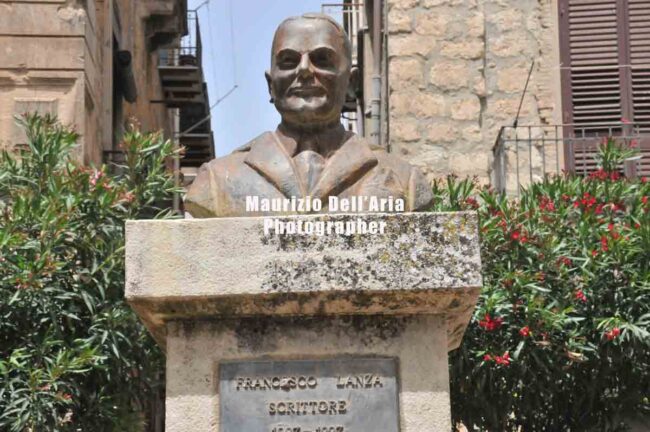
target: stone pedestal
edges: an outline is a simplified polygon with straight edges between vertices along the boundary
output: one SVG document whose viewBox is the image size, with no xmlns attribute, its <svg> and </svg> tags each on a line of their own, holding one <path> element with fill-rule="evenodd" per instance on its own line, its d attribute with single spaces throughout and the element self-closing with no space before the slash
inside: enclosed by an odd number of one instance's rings
<svg viewBox="0 0 650 432">
<path fill-rule="evenodd" d="M 385 224 L 384 234 L 330 235 L 264 235 L 264 218 L 235 218 L 169 221 L 134 221 L 127 223 L 127 299 L 160 344 L 167 350 L 166 432 L 258 432 L 256 424 L 265 424 L 263 432 L 369 432 L 358 425 L 383 431 L 424 432 L 451 430 L 447 352 L 458 346 L 470 317 L 481 285 L 477 219 L 474 213 L 418 213 L 382 215 L 324 215 L 285 217 L 281 221 L 324 222 L 374 222 Z M 290 377 L 293 369 L 303 386 L 274 387 L 271 376 L 258 371 L 277 371 L 276 376 Z M 253 381 L 226 376 L 227 368 L 247 370 Z M 394 372 L 362 373 L 375 363 L 394 368 Z M 306 386 L 314 370 L 313 388 Z M 315 418 L 322 428 L 312 426 Z M 386 426 L 377 429 L 376 421 Z"/>
</svg>

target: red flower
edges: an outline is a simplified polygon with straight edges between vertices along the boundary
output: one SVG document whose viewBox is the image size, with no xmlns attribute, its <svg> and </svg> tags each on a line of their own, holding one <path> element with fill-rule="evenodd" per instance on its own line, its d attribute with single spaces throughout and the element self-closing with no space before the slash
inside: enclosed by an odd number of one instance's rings
<svg viewBox="0 0 650 432">
<path fill-rule="evenodd" d="M 511 234 L 511 238 L 516 241 L 519 240 L 520 236 L 520 232 L 519 231 L 515 231 Z"/>
<path fill-rule="evenodd" d="M 647 177 L 643 176 L 643 178 L 642 176 L 640 180 L 641 182 L 642 183 L 647 183 Z"/>
<path fill-rule="evenodd" d="M 502 318 L 498 317 L 494 319 L 492 319 L 490 315 L 486 314 L 483 320 L 479 321 L 479 326 L 485 330 L 489 332 L 489 331 L 493 331 L 498 329 L 502 326 L 503 320 Z"/>
<path fill-rule="evenodd" d="M 474 209 L 478 209 L 479 205 L 476 199 L 470 197 L 465 200 L 466 204 L 467 204 Z"/>
<path fill-rule="evenodd" d="M 528 337 L 530 334 L 530 330 L 528 326 L 524 326 L 526 327 L 522 327 L 519 331 L 519 334 L 523 337 Z"/>
<path fill-rule="evenodd" d="M 635 225 L 634 225 L 636 229 L 640 229 L 641 227 L 640 223 L 635 223 Z"/>
<path fill-rule="evenodd" d="M 601 243 L 601 249 L 605 252 L 609 250 L 608 245 L 608 240 L 606 236 L 602 236 L 600 241 Z"/>
<path fill-rule="evenodd" d="M 593 251 L 592 249 L 591 255 L 592 253 L 592 257 L 596 257 L 598 255 L 598 251 L 594 249 Z"/>
<path fill-rule="evenodd" d="M 642 203 L 645 205 L 649 204 L 648 203 L 648 196 L 643 196 L 641 199 Z"/>
<path fill-rule="evenodd" d="M 602 204 L 598 204 L 595 209 L 595 214 L 599 214 L 598 215 L 602 214 L 603 209 L 604 205 Z"/>
<path fill-rule="evenodd" d="M 558 264 L 562 264 L 566 266 L 571 266 L 572 264 L 572 262 L 568 257 L 562 256 L 558 258 L 557 262 Z"/>
<path fill-rule="evenodd" d="M 581 290 L 577 290 L 574 295 L 576 300 L 579 300 L 583 302 L 587 302 L 587 298 L 583 291 Z"/>
<path fill-rule="evenodd" d="M 483 356 L 483 360 L 486 361 L 491 361 L 492 359 L 491 355 L 490 354 L 486 354 Z"/>
<path fill-rule="evenodd" d="M 619 328 L 617 327 L 615 327 L 611 330 L 605 333 L 606 338 L 611 341 L 619 336 L 621 332 Z"/>
<path fill-rule="evenodd" d="M 638 141 L 636 139 L 632 139 L 629 144 L 629 148 L 637 148 L 638 146 Z"/>
<path fill-rule="evenodd" d="M 603 181 L 607 179 L 608 177 L 608 172 L 601 168 L 599 168 L 599 169 L 589 174 L 589 178 L 591 179 L 595 179 Z"/>
<path fill-rule="evenodd" d="M 616 171 L 610 173 L 610 178 L 612 181 L 616 181 L 620 179 L 621 177 L 620 173 Z"/>
<path fill-rule="evenodd" d="M 508 352 L 506 352 L 501 356 L 495 356 L 495 362 L 500 365 L 508 366 L 510 363 L 510 357 Z"/>
<path fill-rule="evenodd" d="M 562 194 L 561 198 L 565 201 L 569 201 L 570 200 L 570 196 L 567 194 Z"/>
<path fill-rule="evenodd" d="M 545 211 L 551 212 L 555 211 L 555 207 L 554 203 L 550 198 L 546 196 L 542 196 L 540 199 L 540 210 Z"/>
</svg>

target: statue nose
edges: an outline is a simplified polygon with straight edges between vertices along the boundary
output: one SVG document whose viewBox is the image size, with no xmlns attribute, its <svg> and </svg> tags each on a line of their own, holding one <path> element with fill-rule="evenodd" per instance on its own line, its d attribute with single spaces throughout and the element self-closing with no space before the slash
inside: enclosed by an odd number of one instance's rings
<svg viewBox="0 0 650 432">
<path fill-rule="evenodd" d="M 299 76 L 304 77 L 308 77 L 312 75 L 311 63 L 309 57 L 307 53 L 306 53 L 302 55 L 300 62 L 298 66 L 298 72 Z"/>
</svg>

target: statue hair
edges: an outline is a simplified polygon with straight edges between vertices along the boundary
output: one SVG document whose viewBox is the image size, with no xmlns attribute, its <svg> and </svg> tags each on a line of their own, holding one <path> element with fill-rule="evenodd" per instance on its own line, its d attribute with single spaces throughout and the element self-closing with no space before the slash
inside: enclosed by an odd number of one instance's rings
<svg viewBox="0 0 650 432">
<path fill-rule="evenodd" d="M 352 54 L 352 50 L 350 41 L 346 32 L 343 26 L 331 16 L 323 13 L 306 13 L 299 16 L 294 16 L 287 18 L 281 22 L 277 28 L 273 39 L 272 46 L 275 46 L 277 35 L 280 28 L 286 23 L 290 21 L 309 19 L 323 20 L 326 21 L 334 27 L 339 35 L 343 38 L 343 43 L 346 57 L 351 64 Z"/>
</svg>

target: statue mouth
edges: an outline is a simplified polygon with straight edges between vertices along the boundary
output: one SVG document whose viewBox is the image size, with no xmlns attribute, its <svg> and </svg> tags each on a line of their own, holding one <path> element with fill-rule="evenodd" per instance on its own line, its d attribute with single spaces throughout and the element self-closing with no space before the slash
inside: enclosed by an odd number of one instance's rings
<svg viewBox="0 0 650 432">
<path fill-rule="evenodd" d="M 299 87 L 293 88 L 289 90 L 289 95 L 303 97 L 322 96 L 326 94 L 325 90 L 321 87 L 311 86 L 307 86 L 303 87 Z"/>
</svg>

